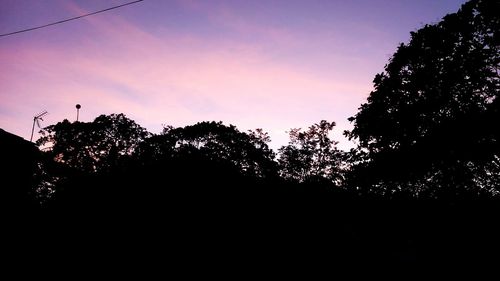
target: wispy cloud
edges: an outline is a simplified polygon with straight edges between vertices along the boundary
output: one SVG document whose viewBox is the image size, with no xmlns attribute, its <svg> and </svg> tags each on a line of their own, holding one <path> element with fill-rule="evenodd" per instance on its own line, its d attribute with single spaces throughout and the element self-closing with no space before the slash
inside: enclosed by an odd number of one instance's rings
<svg viewBox="0 0 500 281">
<path fill-rule="evenodd" d="M 16 133 L 27 137 L 26 123 L 6 124 L 20 119 L 18 114 L 25 114 L 27 119 L 41 109 L 47 109 L 51 114 L 46 124 L 58 122 L 65 118 L 74 119 L 74 104 L 82 103 L 81 120 L 88 121 L 103 113 L 123 112 L 156 133 L 161 130 L 161 124 L 185 125 L 202 120 L 220 120 L 234 124 L 243 129 L 262 127 L 270 132 L 275 139 L 283 141 L 289 128 L 308 125 L 321 119 L 336 121 L 343 127 L 349 126 L 345 120 L 361 102 L 370 89 L 370 84 L 359 84 L 357 79 L 347 79 L 333 75 L 339 69 L 332 69 L 331 76 L 326 73 L 317 73 L 284 60 L 277 59 L 257 42 L 236 41 L 229 38 L 216 41 L 190 35 L 173 33 L 160 35 L 145 31 L 131 21 L 112 15 L 105 17 L 85 17 L 87 28 L 83 36 L 78 37 L 78 44 L 61 42 L 55 45 L 39 44 L 25 45 L 21 48 L 10 46 L 0 47 L 0 60 L 4 68 L 0 72 L 0 107 L 1 127 L 7 126 Z M 210 20 L 239 33 L 257 33 L 284 46 L 295 43 L 296 38 L 285 30 L 269 28 L 240 20 L 229 10 L 222 7 L 211 12 Z M 86 12 L 71 4 L 70 9 L 76 13 Z M 344 66 L 343 71 L 361 71 Z"/>
</svg>

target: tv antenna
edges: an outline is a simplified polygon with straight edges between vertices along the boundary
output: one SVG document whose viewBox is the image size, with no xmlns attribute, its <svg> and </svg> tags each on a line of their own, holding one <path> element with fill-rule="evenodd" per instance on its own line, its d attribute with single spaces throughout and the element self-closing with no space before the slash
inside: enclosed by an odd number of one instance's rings
<svg viewBox="0 0 500 281">
<path fill-rule="evenodd" d="M 77 113 L 76 122 L 78 122 L 79 118 L 79 111 L 81 107 L 81 105 L 80 104 L 76 104 Z"/>
<path fill-rule="evenodd" d="M 32 131 L 31 135 L 30 142 L 32 142 L 34 132 L 35 124 L 36 123 L 39 129 L 40 127 L 41 129 L 40 121 L 43 121 L 43 119 L 42 117 L 49 113 L 45 110 L 44 110 L 33 117 L 33 122 Z"/>
</svg>

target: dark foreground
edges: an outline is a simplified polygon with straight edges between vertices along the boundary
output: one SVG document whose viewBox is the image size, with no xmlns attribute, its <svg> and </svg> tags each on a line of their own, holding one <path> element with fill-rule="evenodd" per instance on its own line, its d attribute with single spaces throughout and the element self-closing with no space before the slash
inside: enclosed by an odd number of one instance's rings
<svg viewBox="0 0 500 281">
<path fill-rule="evenodd" d="M 340 192 L 327 191 L 307 192 L 298 189 L 290 192 L 235 192 L 229 193 L 205 192 L 201 190 L 166 192 L 153 191 L 148 195 L 132 192 L 116 198 L 67 198 L 65 203 L 32 213 L 28 212 L 11 216 L 11 226 L 4 228 L 7 245 L 19 259 L 44 260 L 47 255 L 54 255 L 62 259 L 87 256 L 92 262 L 99 263 L 112 261 L 126 264 L 138 262 L 155 263 L 190 274 L 196 271 L 226 272 L 230 269 L 243 274 L 267 267 L 275 269 L 283 265 L 288 271 L 308 265 L 334 270 L 347 265 L 359 267 L 374 266 L 380 270 L 406 270 L 417 272 L 430 267 L 456 269 L 473 266 L 489 267 L 495 265 L 499 258 L 498 203 L 491 201 L 465 201 L 455 202 L 356 198 Z"/>
</svg>

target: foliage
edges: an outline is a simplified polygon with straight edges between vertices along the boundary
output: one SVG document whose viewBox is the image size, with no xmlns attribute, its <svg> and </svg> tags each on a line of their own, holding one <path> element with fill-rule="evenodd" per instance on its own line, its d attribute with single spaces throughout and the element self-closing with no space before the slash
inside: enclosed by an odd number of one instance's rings
<svg viewBox="0 0 500 281">
<path fill-rule="evenodd" d="M 335 126 L 335 122 L 329 122 L 322 120 L 319 124 L 315 124 L 309 127 L 307 131 L 301 131 L 301 129 L 293 129 L 289 132 L 290 140 L 289 144 L 280 148 L 279 153 L 280 156 L 278 160 L 280 168 L 281 176 L 290 180 L 301 182 L 312 180 L 315 178 L 325 178 L 340 185 L 342 177 L 341 172 L 342 159 L 343 155 L 336 147 L 337 143 L 330 138 L 329 134 Z"/>
<path fill-rule="evenodd" d="M 112 114 L 98 116 L 93 122 L 71 122 L 65 120 L 54 125 L 48 126 L 41 131 L 42 136 L 36 143 L 42 147 L 48 147 L 48 153 L 59 162 L 64 163 L 71 167 L 87 172 L 103 171 L 116 164 L 119 158 L 127 155 L 131 155 L 136 148 L 148 135 L 147 131 L 132 120 L 127 118 L 124 114 Z"/>
<path fill-rule="evenodd" d="M 226 126 L 220 122 L 201 122 L 194 125 L 178 128 L 174 128 L 170 126 L 165 127 L 161 135 L 154 136 L 147 140 L 140 148 L 137 155 L 145 161 L 179 157 L 184 157 L 190 154 L 199 154 L 211 161 L 219 162 L 223 162 L 236 168 L 244 174 L 256 177 L 267 177 L 271 176 L 275 173 L 274 152 L 269 148 L 267 143 L 270 141 L 268 134 L 259 129 L 248 133 L 240 132 L 234 125 Z"/>
<path fill-rule="evenodd" d="M 488 182 L 480 171 L 487 169 L 489 174 L 499 174 L 498 157 L 500 153 L 500 136 L 498 126 L 494 120 L 499 120 L 499 92 L 500 84 L 499 71 L 500 55 L 499 50 L 500 26 L 499 1 L 473 0 L 463 5 L 457 13 L 445 16 L 438 24 L 425 26 L 419 30 L 411 33 L 411 41 L 407 44 L 401 44 L 385 68 L 385 72 L 375 75 L 374 90 L 355 116 L 349 119 L 354 123 L 354 129 L 346 135 L 359 140 L 359 149 L 367 152 L 369 161 L 357 166 L 354 170 L 354 186 L 377 190 L 382 193 L 409 192 L 415 195 L 436 197 L 441 192 L 449 194 L 464 191 L 478 193 L 496 191 L 500 182 Z"/>
</svg>

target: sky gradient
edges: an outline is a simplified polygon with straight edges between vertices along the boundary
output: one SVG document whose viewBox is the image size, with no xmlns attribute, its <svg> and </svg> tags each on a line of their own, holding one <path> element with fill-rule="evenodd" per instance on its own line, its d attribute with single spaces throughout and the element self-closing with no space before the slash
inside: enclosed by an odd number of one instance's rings
<svg viewBox="0 0 500 281">
<path fill-rule="evenodd" d="M 80 121 L 91 121 L 100 114 L 123 113 L 154 133 L 161 132 L 162 125 L 185 126 L 201 121 L 220 121 L 235 125 L 241 130 L 262 128 L 271 134 L 273 149 L 287 143 L 287 131 L 291 128 L 304 128 L 323 119 L 337 122 L 334 138 L 341 141 L 340 148 L 353 146 L 340 136 L 342 131 L 352 127 L 346 119 L 355 114 L 372 89 L 372 80 L 383 68 L 400 43 L 409 41 L 410 33 L 429 23 L 436 23 L 446 14 L 457 11 L 466 0 L 410 0 L 250 1 L 146 0 L 140 3 L 47 28 L 0 38 L 0 128 L 29 139 L 34 115 L 46 109 L 49 113 L 41 124 L 46 126 L 67 119 L 73 122 L 76 118 L 75 104 L 81 104 Z M 125 0 L 44 0 L 0 0 L 0 34 L 49 23 L 129 2 Z"/>
</svg>

